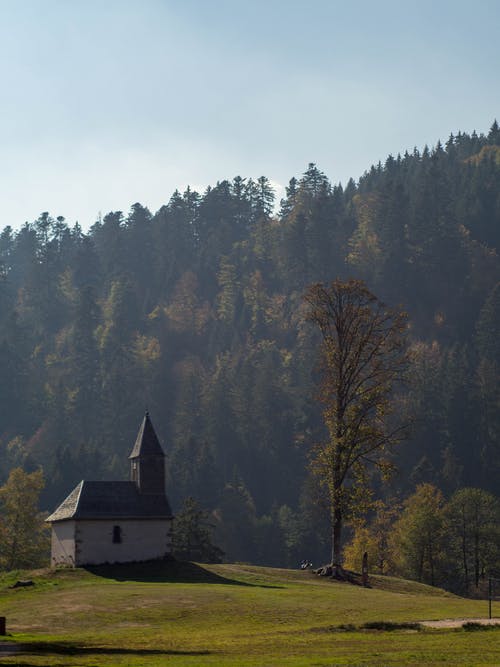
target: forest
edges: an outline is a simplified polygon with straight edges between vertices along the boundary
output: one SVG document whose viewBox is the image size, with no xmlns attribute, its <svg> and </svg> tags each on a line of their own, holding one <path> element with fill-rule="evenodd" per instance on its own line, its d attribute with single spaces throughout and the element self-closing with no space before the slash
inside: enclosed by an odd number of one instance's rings
<svg viewBox="0 0 500 667">
<path fill-rule="evenodd" d="M 111 210 L 86 231 L 46 212 L 16 230 L 6 225 L 0 235 L 0 485 L 5 483 L 12 468 L 43 472 L 42 510 L 52 510 L 81 479 L 122 479 L 128 477 L 128 457 L 144 412 L 148 408 L 167 457 L 168 495 L 176 512 L 193 497 L 215 530 L 215 540 L 228 560 L 294 567 L 303 557 L 318 562 L 328 557 L 328 523 L 315 499 L 308 462 L 311 449 L 325 434 L 316 394 L 318 334 L 305 320 L 303 296 L 307 286 L 319 281 L 361 279 L 380 300 L 407 312 L 412 363 L 407 382 L 394 397 L 400 412 L 412 418 L 410 437 L 393 451 L 394 475 L 387 481 L 374 477 L 373 505 L 366 516 L 351 525 L 350 559 L 387 525 L 411 531 L 411 509 L 419 499 L 429 510 L 429 520 L 442 516 L 440 544 L 423 546 L 420 560 L 413 552 L 399 569 L 416 578 L 442 584 L 451 569 L 443 554 L 447 527 L 457 522 L 457 562 L 464 562 L 464 545 L 456 518 L 476 501 L 484 511 L 488 537 L 482 569 L 500 566 L 497 499 L 500 475 L 500 267 L 500 128 L 495 120 L 487 134 L 457 132 L 444 143 L 387 158 L 344 186 L 334 183 L 312 162 L 300 178 L 292 177 L 279 204 L 267 177 L 222 180 L 202 193 L 177 190 L 155 214 L 136 202 L 127 213 Z"/>
</svg>

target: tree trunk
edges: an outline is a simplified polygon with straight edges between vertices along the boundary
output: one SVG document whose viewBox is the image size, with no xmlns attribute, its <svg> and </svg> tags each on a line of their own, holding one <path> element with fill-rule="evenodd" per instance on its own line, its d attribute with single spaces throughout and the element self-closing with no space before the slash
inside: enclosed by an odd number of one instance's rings
<svg viewBox="0 0 500 667">
<path fill-rule="evenodd" d="M 331 563 L 333 572 L 333 576 L 339 575 L 342 571 L 342 513 L 340 509 L 336 508 L 334 511 L 332 533 L 332 546 Z"/>
<path fill-rule="evenodd" d="M 474 536 L 474 566 L 475 584 L 476 590 L 479 586 L 480 570 L 479 547 L 479 538 L 478 529 L 476 528 Z"/>
<path fill-rule="evenodd" d="M 468 594 L 469 586 L 469 575 L 467 553 L 467 546 L 466 535 L 467 537 L 465 515 L 466 514 L 462 513 L 462 553 L 463 567 L 465 587 L 465 590 Z"/>
<path fill-rule="evenodd" d="M 431 531 L 427 531 L 427 540 L 428 558 L 430 570 L 431 584 L 433 586 L 435 585 L 434 568 L 434 558 L 433 545 L 434 547 L 433 539 L 433 535 Z"/>
</svg>

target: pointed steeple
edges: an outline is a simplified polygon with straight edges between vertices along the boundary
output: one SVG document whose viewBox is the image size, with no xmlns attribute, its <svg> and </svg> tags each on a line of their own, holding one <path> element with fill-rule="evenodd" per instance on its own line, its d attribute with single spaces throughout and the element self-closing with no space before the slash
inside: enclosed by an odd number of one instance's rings
<svg viewBox="0 0 500 667">
<path fill-rule="evenodd" d="M 130 478 L 137 486 L 140 493 L 145 494 L 165 495 L 165 486 L 164 453 L 150 419 L 148 411 L 146 412 L 140 428 L 133 448 L 129 458 L 131 463 Z"/>
<path fill-rule="evenodd" d="M 129 459 L 137 458 L 140 456 L 164 456 L 164 453 L 157 436 L 149 416 L 149 412 L 146 411 L 133 448 L 131 454 L 129 455 Z"/>
</svg>

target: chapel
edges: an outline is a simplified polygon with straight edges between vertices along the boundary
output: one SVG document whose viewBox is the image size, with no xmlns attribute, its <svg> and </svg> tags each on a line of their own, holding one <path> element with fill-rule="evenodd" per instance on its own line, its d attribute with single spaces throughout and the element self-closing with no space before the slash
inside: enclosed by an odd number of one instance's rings
<svg viewBox="0 0 500 667">
<path fill-rule="evenodd" d="M 172 526 L 173 517 L 165 489 L 165 456 L 149 416 L 146 412 L 130 455 L 130 481 L 81 481 L 62 503 L 46 520 L 52 526 L 51 549 L 51 564 L 75 566 L 142 561 L 164 558 L 171 553 Z"/>
</svg>

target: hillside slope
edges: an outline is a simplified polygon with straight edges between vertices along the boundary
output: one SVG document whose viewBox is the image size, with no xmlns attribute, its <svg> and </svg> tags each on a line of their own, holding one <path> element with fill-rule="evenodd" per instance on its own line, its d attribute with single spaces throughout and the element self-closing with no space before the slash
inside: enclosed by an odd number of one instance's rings
<svg viewBox="0 0 500 667">
<path fill-rule="evenodd" d="M 363 624 L 376 622 L 409 623 L 422 620 L 485 615 L 487 603 L 462 599 L 434 588 L 400 580 L 375 579 L 375 588 L 368 589 L 318 578 L 310 572 L 262 568 L 244 565 L 173 565 L 110 566 L 86 570 L 37 571 L 31 574 L 35 585 L 30 588 L 12 589 L 8 587 L 20 573 L 12 573 L 0 581 L 0 604 L 14 639 L 24 645 L 29 654 L 0 658 L 0 664 L 47 665 L 203 665 L 463 665 L 492 665 L 500 663 L 500 644 L 488 640 L 500 638 L 500 629 L 488 630 L 488 635 L 464 631 L 398 629 L 388 632 L 362 629 Z"/>
</svg>

